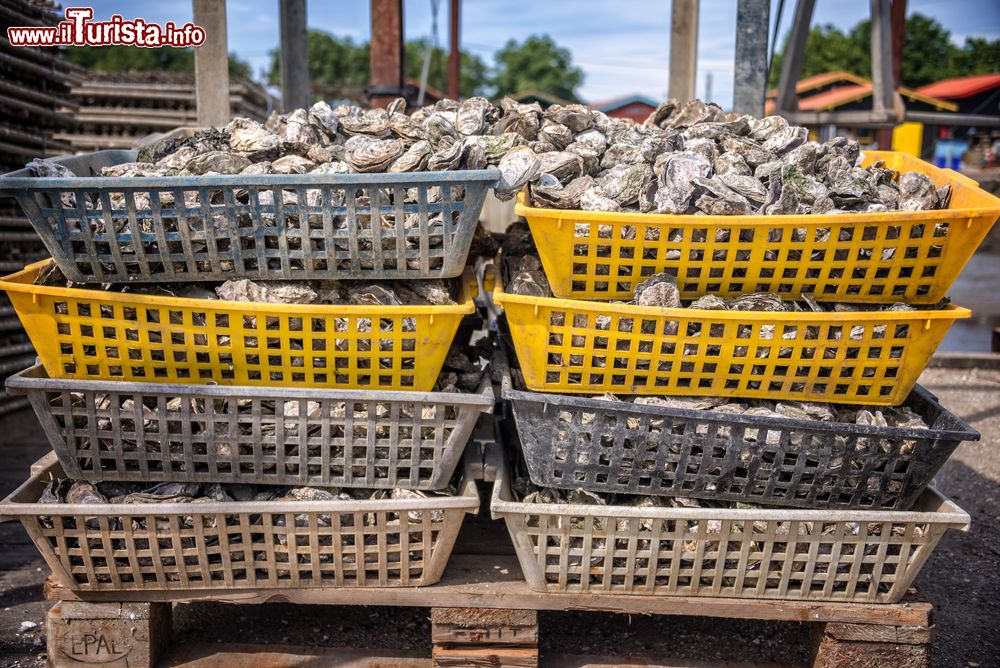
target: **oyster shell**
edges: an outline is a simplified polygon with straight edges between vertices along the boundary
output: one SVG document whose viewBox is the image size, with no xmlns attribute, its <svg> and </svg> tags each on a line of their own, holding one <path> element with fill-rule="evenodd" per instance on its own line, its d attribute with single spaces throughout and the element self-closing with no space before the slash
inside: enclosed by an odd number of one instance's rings
<svg viewBox="0 0 1000 668">
<path fill-rule="evenodd" d="M 517 146 L 506 153 L 499 163 L 500 178 L 495 189 L 495 196 L 502 201 L 509 200 L 538 173 L 541 166 L 541 162 L 534 152 L 529 147 Z"/>
<path fill-rule="evenodd" d="M 580 209 L 588 211 L 602 211 L 609 212 L 620 211 L 621 207 L 617 201 L 605 196 L 602 188 L 597 184 L 586 189 L 580 196 Z"/>
<path fill-rule="evenodd" d="M 202 175 L 209 173 L 223 174 L 227 175 L 240 173 L 252 163 L 248 158 L 240 154 L 222 151 L 212 151 L 205 153 L 197 154 L 186 163 L 181 174 Z"/>
<path fill-rule="evenodd" d="M 759 311 L 778 312 L 790 310 L 782 299 L 776 295 L 764 293 L 752 293 L 754 294 L 741 295 L 731 299 L 727 303 L 729 310 L 740 311 Z"/>
<path fill-rule="evenodd" d="M 924 174 L 915 172 L 910 172 L 901 175 L 899 179 L 899 209 L 905 211 L 916 211 L 936 208 L 938 203 L 938 195 L 934 185 L 930 178 Z"/>
<path fill-rule="evenodd" d="M 539 297 L 550 297 L 552 293 L 546 277 L 543 271 L 519 271 L 510 281 L 507 287 L 507 291 L 512 294 Z"/>
<path fill-rule="evenodd" d="M 261 124 L 248 118 L 236 117 L 226 126 L 226 131 L 229 137 L 229 145 L 232 150 L 248 156 L 253 156 L 254 161 L 261 159 L 276 157 L 281 147 L 282 141 L 281 137 L 267 129 Z"/>
<path fill-rule="evenodd" d="M 679 308 L 681 304 L 680 293 L 677 287 L 675 276 L 663 273 L 654 275 L 636 286 L 633 293 L 635 303 L 640 306 L 655 306 L 663 308 Z"/>
<path fill-rule="evenodd" d="M 459 105 L 455 126 L 458 132 L 463 135 L 478 135 L 486 133 L 498 114 L 496 109 L 489 101 L 482 97 L 473 97 L 465 100 Z"/>
<path fill-rule="evenodd" d="M 388 170 L 390 173 L 411 172 L 421 171 L 427 167 L 428 161 L 432 153 L 432 148 L 430 142 L 423 140 L 419 140 L 413 144 L 391 164 Z"/>
<path fill-rule="evenodd" d="M 665 155 L 658 159 L 654 169 L 658 179 L 659 186 L 654 199 L 659 213 L 670 213 L 679 214 L 687 211 L 695 192 L 694 179 L 700 177 L 704 178 L 710 175 L 712 168 L 711 162 L 701 154 L 690 152 L 679 152 Z"/>
<path fill-rule="evenodd" d="M 605 197 L 609 198 L 624 206 L 637 203 L 641 190 L 653 180 L 653 172 L 649 165 L 645 163 L 630 165 L 620 164 L 612 168 L 599 178 L 598 182 Z"/>
<path fill-rule="evenodd" d="M 313 289 L 306 285 L 298 283 L 271 281 L 265 282 L 256 282 L 246 279 L 227 281 L 216 289 L 216 293 L 220 299 L 228 301 L 243 302 L 276 303 L 308 304 L 316 301 L 318 295 Z"/>
<path fill-rule="evenodd" d="M 359 139 L 366 135 L 358 135 L 344 144 L 347 149 L 346 156 L 346 162 L 359 172 L 376 172 L 385 171 L 404 153 L 404 143 L 398 139 L 375 140 L 367 139 L 353 143 L 355 139 Z"/>
<path fill-rule="evenodd" d="M 339 117 L 339 130 L 348 136 L 357 135 L 363 135 L 376 138 L 386 138 L 390 136 L 390 124 L 388 111 L 384 109 L 376 108 L 359 113 Z"/>
<path fill-rule="evenodd" d="M 539 172 L 543 174 L 550 174 L 558 179 L 561 183 L 566 183 L 581 175 L 583 168 L 583 161 L 581 157 L 573 153 L 556 151 L 543 154 L 539 156 L 540 160 Z"/>
</svg>

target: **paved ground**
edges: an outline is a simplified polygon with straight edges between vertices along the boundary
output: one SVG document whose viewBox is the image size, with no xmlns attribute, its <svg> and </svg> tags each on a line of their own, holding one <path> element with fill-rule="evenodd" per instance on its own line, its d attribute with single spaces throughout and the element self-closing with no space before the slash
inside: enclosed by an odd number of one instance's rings
<svg viewBox="0 0 1000 668">
<path fill-rule="evenodd" d="M 984 435 L 980 442 L 963 444 L 937 477 L 938 487 L 972 514 L 973 526 L 969 533 L 949 532 L 924 569 L 917 584 L 936 607 L 935 661 L 938 666 L 1000 666 L 1000 451 L 1000 371 L 930 370 L 921 378 L 923 383 Z M 711 662 L 723 659 L 802 663 L 806 657 L 807 630 L 798 624 L 765 624 L 694 618 L 662 619 L 598 613 L 547 613 L 542 615 L 542 651 L 599 654 L 623 653 L 696 657 Z M 282 604 L 237 607 L 198 603 L 175 608 L 175 635 L 178 640 L 314 643 L 332 646 L 380 646 L 429 652 L 429 623 L 426 609 L 296 607 Z M 0 524 L 0 666 L 44 666 L 43 623 L 46 606 L 39 586 L 47 571 L 18 524 Z M 0 446 L 4 455 L 0 480 L 0 492 L 6 494 L 26 476 L 31 463 L 47 450 L 32 414 L 25 411 L 0 420 Z M 20 630 L 23 622 L 37 623 L 35 628 Z"/>
</svg>

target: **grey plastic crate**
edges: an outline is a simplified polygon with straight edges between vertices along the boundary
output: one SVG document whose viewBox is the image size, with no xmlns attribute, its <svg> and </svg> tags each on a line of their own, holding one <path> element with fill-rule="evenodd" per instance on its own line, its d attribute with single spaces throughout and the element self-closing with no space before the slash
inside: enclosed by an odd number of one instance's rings
<svg viewBox="0 0 1000 668">
<path fill-rule="evenodd" d="M 135 151 L 114 150 L 56 159 L 79 178 L 34 178 L 25 168 L 0 177 L 0 195 L 14 195 L 68 280 L 85 283 L 225 280 L 235 278 L 266 279 L 418 279 L 455 277 L 462 274 L 486 193 L 500 177 L 497 169 L 422 173 L 246 175 L 113 178 L 100 176 L 101 168 L 135 160 Z M 406 189 L 417 189 L 417 203 L 403 203 Z M 372 225 L 372 211 L 378 211 L 380 224 Z M 409 217 L 410 223 L 397 226 L 396 221 Z M 430 220 L 439 213 L 443 220 Z"/>
<path fill-rule="evenodd" d="M 917 385 L 905 403 L 929 425 L 930 429 L 911 429 L 740 415 L 711 410 L 686 410 L 527 391 L 516 388 L 505 354 L 494 359 L 502 380 L 502 399 L 509 401 L 531 480 L 539 486 L 628 494 L 682 496 L 804 508 L 825 508 L 901 510 L 910 508 L 961 441 L 979 439 L 979 433 L 939 404 L 935 397 Z"/>
<path fill-rule="evenodd" d="M 478 394 L 217 386 L 55 379 L 49 378 L 40 364 L 7 378 L 8 392 L 27 396 L 65 472 L 72 478 L 93 481 L 140 481 L 217 482 L 376 488 L 441 489 L 448 485 L 479 415 L 492 412 L 494 395 L 487 377 Z"/>
<path fill-rule="evenodd" d="M 617 594 L 890 603 L 898 602 L 906 592 L 948 528 L 968 530 L 970 515 L 931 488 L 925 491 L 912 511 L 703 508 L 666 508 L 617 505 L 524 503 L 513 500 L 509 470 L 501 464 L 494 484 L 491 509 L 494 518 L 505 520 L 526 581 L 533 591 L 558 593 Z"/>
<path fill-rule="evenodd" d="M 480 501 L 470 469 L 463 471 L 458 495 L 411 499 L 219 502 L 144 504 L 37 504 L 42 489 L 53 479 L 66 477 L 56 461 L 43 465 L 43 459 L 31 477 L 0 504 L 0 521 L 18 519 L 60 583 L 74 591 L 129 591 L 336 588 L 424 586 L 439 582 L 466 514 L 477 514 Z"/>
</svg>

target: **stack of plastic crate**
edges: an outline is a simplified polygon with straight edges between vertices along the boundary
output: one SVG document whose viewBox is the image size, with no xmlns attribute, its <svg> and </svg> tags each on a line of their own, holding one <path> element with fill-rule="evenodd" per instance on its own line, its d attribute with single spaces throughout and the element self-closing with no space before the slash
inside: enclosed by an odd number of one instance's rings
<svg viewBox="0 0 1000 668">
<path fill-rule="evenodd" d="M 502 309 L 515 359 L 504 373 L 503 398 L 509 401 L 528 475 L 535 486 L 605 494 L 609 505 L 593 505 L 593 497 L 576 494 L 577 503 L 524 503 L 511 495 L 510 471 L 495 489 L 492 511 L 507 520 L 526 578 L 536 590 L 898 602 L 947 527 L 967 527 L 968 515 L 927 485 L 960 442 L 979 435 L 914 384 L 952 322 L 971 313 L 950 304 L 907 310 L 866 309 L 853 312 L 775 312 L 646 307 L 606 301 L 631 299 L 636 284 L 661 272 L 674 274 L 682 299 L 766 292 L 793 301 L 806 294 L 822 302 L 937 305 L 1000 213 L 1000 201 L 963 176 L 899 154 L 872 152 L 865 157 L 899 171 L 919 170 L 954 192 L 949 210 L 797 216 L 679 216 L 538 209 L 520 203 L 517 212 L 528 220 L 554 298 L 506 293 L 503 260 L 494 300 Z M 926 429 L 872 426 L 647 405 L 583 396 L 607 394 L 711 397 L 909 407 L 928 425 Z M 688 504 L 658 502 L 661 496 L 703 500 Z"/>
<path fill-rule="evenodd" d="M 54 259 L 30 265 L 1 281 L 40 358 L 41 363 L 10 379 L 8 389 L 28 396 L 60 462 L 35 475 L 3 504 L 3 516 L 19 516 L 56 575 L 70 588 L 90 590 L 259 587 L 415 586 L 439 580 L 464 515 L 479 508 L 473 480 L 454 475 L 478 415 L 493 410 L 492 389 L 487 381 L 478 393 L 432 391 L 459 324 L 474 309 L 475 283 L 465 265 L 486 190 L 496 181 L 496 170 L 425 174 L 215 176 L 151 178 L 93 178 L 105 166 L 136 159 L 130 151 L 107 151 L 60 160 L 77 178 L 33 178 L 24 170 L 0 178 L 0 189 L 16 197 Z M 233 302 L 103 289 L 102 284 L 184 285 L 231 280 L 419 280 L 433 277 L 462 281 L 455 305 L 316 305 Z M 170 501 L 153 506 L 118 503 L 97 505 L 36 503 L 50 480 L 65 477 L 97 483 L 140 482 L 199 486 L 197 505 Z M 282 487 L 276 500 L 219 498 L 214 483 Z M 69 285 L 37 280 L 56 263 Z M 452 495 L 406 495 L 405 490 L 441 490 L 456 484 Z M 418 191 L 418 204 L 403 202 L 408 189 Z M 355 487 L 382 493 L 349 493 Z"/>
</svg>

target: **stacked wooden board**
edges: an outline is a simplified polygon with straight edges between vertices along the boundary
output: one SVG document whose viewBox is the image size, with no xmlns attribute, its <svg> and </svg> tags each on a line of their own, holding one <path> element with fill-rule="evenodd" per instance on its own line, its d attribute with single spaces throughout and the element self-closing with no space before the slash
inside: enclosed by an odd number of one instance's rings
<svg viewBox="0 0 1000 668">
<path fill-rule="evenodd" d="M 71 100 L 64 109 L 73 112 L 77 122 L 73 128 L 62 131 L 56 136 L 75 152 L 132 147 L 136 141 L 150 134 L 170 131 L 178 127 L 197 125 L 194 75 L 189 73 L 144 72 L 105 73 L 88 72 L 70 91 Z M 276 106 L 276 100 L 260 85 L 248 79 L 237 77 L 230 80 L 230 99 L 232 114 L 263 121 Z"/>
<path fill-rule="evenodd" d="M 5 32 L 0 38 L 0 174 L 19 168 L 35 157 L 71 152 L 73 146 L 54 135 L 64 133 L 71 128 L 77 105 L 70 95 L 70 88 L 80 82 L 79 71 L 50 49 L 11 46 Z M 13 199 L 0 197 L 0 270 L 6 273 L 45 256 L 44 246 Z M 33 359 L 32 347 L 20 326 L 8 300 L 4 297 L 0 302 L 0 381 L 17 371 Z M 31 2 L 24 0 L 0 0 L 0 19 L 6 26 L 54 26 L 60 18 L 53 10 L 51 3 Z M 25 405 L 24 398 L 4 396 L 0 399 L 0 414 Z"/>
<path fill-rule="evenodd" d="M 12 46 L 5 34 L 0 36 L 0 171 L 5 172 L 18 168 L 35 157 L 69 152 L 72 148 L 69 143 L 54 135 L 63 133 L 71 127 L 77 106 L 70 94 L 71 87 L 80 83 L 79 71 L 60 57 L 51 49 Z M 0 18 L 7 26 L 52 26 L 60 19 L 53 11 L 41 5 L 23 0 L 1 0 L 0 5 Z"/>
</svg>

